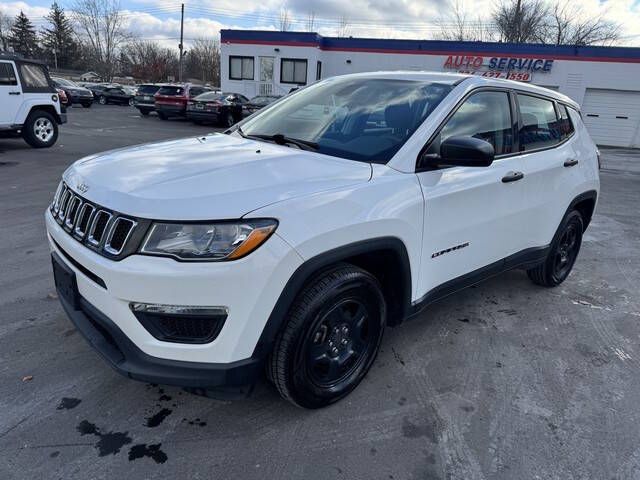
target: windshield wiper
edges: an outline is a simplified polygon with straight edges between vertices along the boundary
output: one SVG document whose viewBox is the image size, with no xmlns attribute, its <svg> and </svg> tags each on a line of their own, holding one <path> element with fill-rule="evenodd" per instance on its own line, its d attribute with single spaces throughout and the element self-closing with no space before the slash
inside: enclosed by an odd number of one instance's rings
<svg viewBox="0 0 640 480">
<path fill-rule="evenodd" d="M 239 128 L 238 130 L 241 135 L 246 138 L 253 138 L 263 140 L 271 141 L 279 145 L 294 145 L 304 150 L 313 151 L 317 151 L 319 148 L 319 144 L 314 142 L 288 137 L 282 134 L 265 135 L 263 134 L 244 134 Z"/>
</svg>

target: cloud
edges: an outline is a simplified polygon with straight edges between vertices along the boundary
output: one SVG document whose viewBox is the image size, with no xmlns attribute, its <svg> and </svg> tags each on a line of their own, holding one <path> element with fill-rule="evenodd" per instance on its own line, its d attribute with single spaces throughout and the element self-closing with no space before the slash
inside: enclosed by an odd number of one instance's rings
<svg viewBox="0 0 640 480">
<path fill-rule="evenodd" d="M 347 34 L 354 36 L 392 38 L 432 38 L 440 32 L 438 21 L 444 19 L 451 10 L 450 0 L 245 0 L 217 0 L 213 3 L 207 0 L 185 0 L 185 44 L 196 38 L 217 37 L 221 28 L 277 30 L 280 11 L 284 6 L 289 12 L 293 30 L 304 30 L 310 13 L 315 13 L 315 30 L 324 35 L 337 35 L 341 28 L 341 19 L 345 17 L 347 24 Z M 173 0 L 122 0 L 126 24 L 132 33 L 142 38 L 156 40 L 171 48 L 177 47 L 180 30 L 180 5 Z M 594 18 L 601 15 L 622 25 L 622 45 L 640 46 L 640 3 L 636 0 L 583 0 L 572 3 L 579 11 L 578 15 L 588 18 Z M 13 17 L 22 9 L 38 28 L 45 26 L 48 8 L 20 1 L 0 3 L 0 11 Z M 457 0 L 462 1 L 470 21 L 488 22 L 496 0 Z"/>
</svg>

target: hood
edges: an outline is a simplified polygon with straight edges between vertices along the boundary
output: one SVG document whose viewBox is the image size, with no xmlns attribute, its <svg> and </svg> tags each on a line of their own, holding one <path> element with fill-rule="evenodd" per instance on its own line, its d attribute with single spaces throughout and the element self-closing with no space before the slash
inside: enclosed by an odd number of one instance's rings
<svg viewBox="0 0 640 480">
<path fill-rule="evenodd" d="M 229 135 L 214 134 L 206 136 L 190 138 L 125 148 L 95 155 L 79 160 L 66 170 L 63 178 L 75 192 L 80 184 L 87 199 L 107 208 L 137 217 L 164 220 L 207 220 L 239 218 L 253 210 L 276 202 L 369 181 L 371 174 L 370 164 L 337 158 L 264 142 L 260 142 Z"/>
</svg>

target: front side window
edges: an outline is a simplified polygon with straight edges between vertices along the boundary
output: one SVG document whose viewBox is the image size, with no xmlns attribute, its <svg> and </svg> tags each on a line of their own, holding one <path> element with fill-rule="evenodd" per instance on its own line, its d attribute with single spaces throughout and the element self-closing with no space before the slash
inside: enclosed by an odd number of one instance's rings
<svg viewBox="0 0 640 480">
<path fill-rule="evenodd" d="M 487 141 L 494 146 L 495 156 L 512 153 L 514 140 L 512 119 L 509 96 L 507 92 L 497 91 L 484 91 L 473 94 L 464 102 L 447 122 L 431 145 L 428 153 L 438 154 L 441 142 L 452 136 L 469 136 Z"/>
<path fill-rule="evenodd" d="M 561 137 L 554 104 L 551 100 L 522 94 L 517 95 L 522 121 L 522 126 L 519 133 L 520 144 L 522 151 L 528 151 L 552 146 L 557 144 L 561 141 Z"/>
<path fill-rule="evenodd" d="M 282 59 L 281 64 L 281 83 L 288 83 L 301 85 L 305 85 L 307 82 L 307 59 Z"/>
<path fill-rule="evenodd" d="M 46 88 L 50 86 L 44 69 L 41 65 L 31 64 L 21 64 L 20 67 L 21 76 L 23 80 L 24 87 L 29 88 Z"/>
<path fill-rule="evenodd" d="M 262 136 L 283 135 L 290 138 L 314 144 L 316 151 L 328 155 L 366 162 L 387 163 L 424 121 L 433 110 L 453 88 L 453 83 L 388 79 L 347 78 L 335 77 L 310 86 L 287 97 L 242 125 L 242 133 L 249 136 Z"/>
<path fill-rule="evenodd" d="M 0 85 L 8 85 L 13 86 L 17 85 L 17 80 L 14 69 L 12 64 L 8 62 L 0 62 Z"/>
<path fill-rule="evenodd" d="M 254 80 L 254 57 L 234 56 L 230 56 L 229 75 L 230 80 Z"/>
</svg>

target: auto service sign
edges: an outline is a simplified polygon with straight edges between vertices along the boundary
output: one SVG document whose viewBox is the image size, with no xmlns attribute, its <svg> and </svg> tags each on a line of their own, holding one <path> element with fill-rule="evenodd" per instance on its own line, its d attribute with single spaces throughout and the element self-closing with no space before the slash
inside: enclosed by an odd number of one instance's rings
<svg viewBox="0 0 640 480">
<path fill-rule="evenodd" d="M 459 73 L 478 75 L 493 78 L 500 78 L 526 82 L 531 81 L 533 73 L 537 72 L 546 73 L 550 72 L 553 66 L 554 59 L 550 59 L 526 57 L 492 57 L 469 55 L 449 55 L 444 64 L 444 69 L 457 69 Z"/>
</svg>

